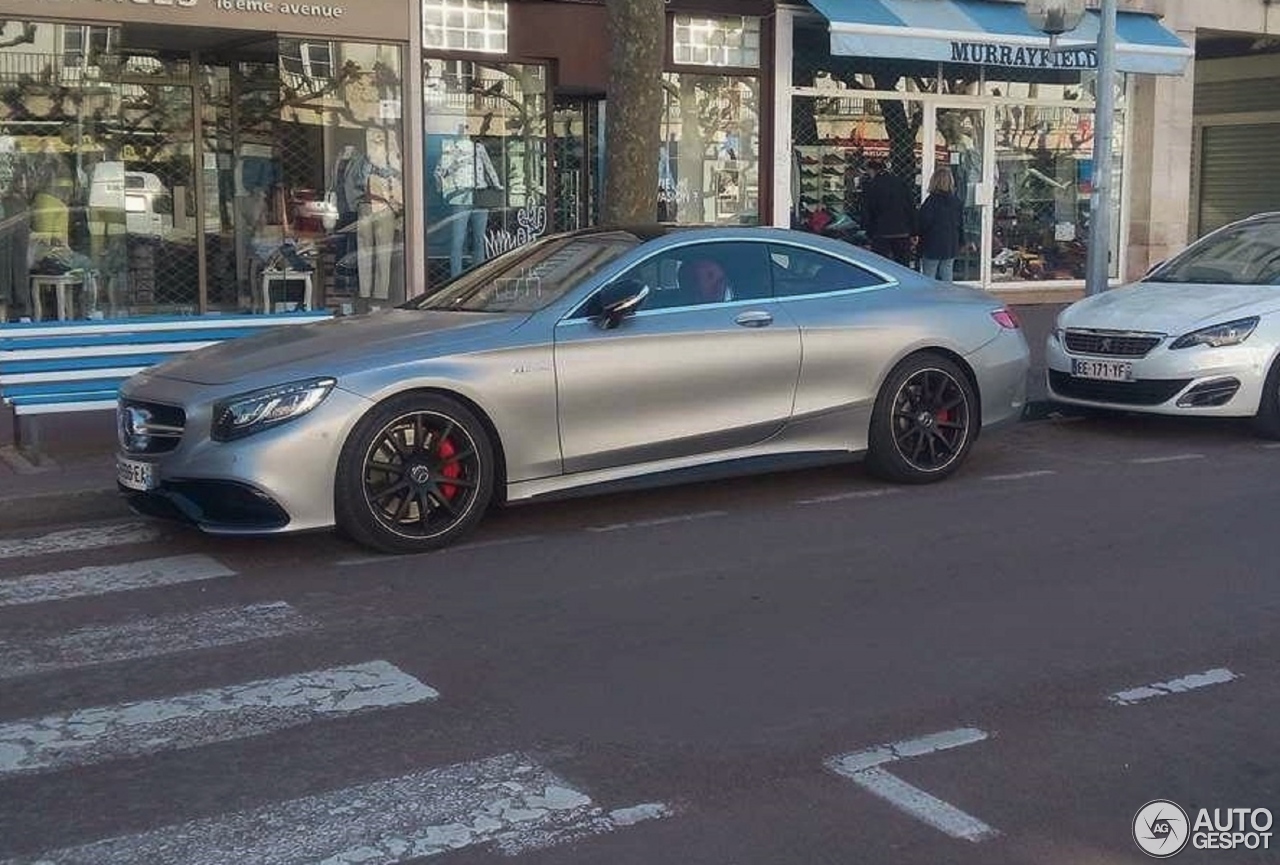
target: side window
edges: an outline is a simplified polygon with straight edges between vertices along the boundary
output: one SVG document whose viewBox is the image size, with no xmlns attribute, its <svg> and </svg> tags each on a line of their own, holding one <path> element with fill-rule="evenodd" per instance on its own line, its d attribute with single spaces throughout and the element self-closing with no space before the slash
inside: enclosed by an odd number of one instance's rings
<svg viewBox="0 0 1280 865">
<path fill-rule="evenodd" d="M 650 294 L 643 308 L 648 310 L 767 298 L 771 296 L 767 245 L 759 242 L 710 242 L 677 247 L 653 256 L 625 273 L 619 279 L 634 279 L 650 287 Z"/>
<path fill-rule="evenodd" d="M 770 260 L 775 296 L 781 297 L 825 293 L 885 284 L 886 279 L 871 271 L 825 254 L 797 247 L 778 245 L 770 245 Z"/>
</svg>

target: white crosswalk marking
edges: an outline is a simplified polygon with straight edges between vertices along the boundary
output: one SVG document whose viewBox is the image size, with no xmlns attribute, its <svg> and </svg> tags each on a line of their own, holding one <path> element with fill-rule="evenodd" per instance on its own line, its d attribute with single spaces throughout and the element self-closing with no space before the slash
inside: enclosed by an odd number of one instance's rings
<svg viewBox="0 0 1280 865">
<path fill-rule="evenodd" d="M 267 807 L 45 853 L 32 859 L 12 860 L 4 865 L 127 865 L 168 862 L 186 865 L 225 865 L 230 862 L 279 865 L 387 865 L 484 844 L 494 844 L 508 856 L 670 815 L 672 809 L 658 802 L 607 812 L 585 795 L 521 754 L 507 754 L 308 797 Z"/>
<path fill-rule="evenodd" d="M 439 693 L 385 661 L 373 662 L 200 691 L 170 698 L 75 710 L 69 713 L 0 724 L 0 776 L 57 769 L 241 739 L 298 726 L 317 720 L 433 700 Z"/>
<path fill-rule="evenodd" d="M 0 580 L 0 607 L 38 603 L 198 581 L 235 575 L 231 571 L 209 556 L 194 554 L 147 560 L 118 565 L 81 567 L 77 569 L 26 576 L 14 579 Z"/>
<path fill-rule="evenodd" d="M 62 530 L 30 538 L 0 538 L 0 560 L 91 550 L 155 541 L 163 535 L 156 524 L 137 522 L 133 523 L 104 525 Z"/>
<path fill-rule="evenodd" d="M 0 680 L 117 662 L 169 655 L 190 651 L 233 645 L 307 631 L 316 626 L 285 602 L 235 608 L 224 608 L 171 616 L 138 618 L 115 625 L 87 627 L 53 638 L 41 640 L 0 640 Z"/>
</svg>

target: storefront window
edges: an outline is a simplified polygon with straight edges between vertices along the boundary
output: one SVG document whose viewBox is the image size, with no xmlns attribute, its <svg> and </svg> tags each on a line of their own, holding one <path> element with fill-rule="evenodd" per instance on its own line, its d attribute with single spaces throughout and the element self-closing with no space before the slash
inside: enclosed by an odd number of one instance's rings
<svg viewBox="0 0 1280 865">
<path fill-rule="evenodd" d="M 667 222 L 721 224 L 756 224 L 759 220 L 759 79 L 754 77 L 710 75 L 681 72 L 664 75 L 665 106 L 659 155 L 659 220 Z"/>
<path fill-rule="evenodd" d="M 435 59 L 425 59 L 425 143 L 428 183 L 427 195 L 429 282 L 436 285 L 492 257 L 525 244 L 548 232 L 547 172 L 548 92 L 546 67 L 542 65 Z"/>
<path fill-rule="evenodd" d="M 403 298 L 400 51 L 396 46 L 273 39 L 215 52 L 197 69 L 186 52 L 130 43 L 119 28 L 9 21 L 0 36 L 0 144 L 0 321 L 42 317 L 102 318 L 215 311 L 267 312 L 327 306 L 343 312 Z M 71 299 L 62 309 L 53 300 L 60 294 Z"/>
<path fill-rule="evenodd" d="M 686 15 L 677 15 L 674 22 L 673 35 L 673 60 L 678 65 L 721 66 L 751 68 L 759 68 L 761 61 L 761 26 L 759 18 L 739 16 L 711 17 L 697 17 Z"/>
</svg>

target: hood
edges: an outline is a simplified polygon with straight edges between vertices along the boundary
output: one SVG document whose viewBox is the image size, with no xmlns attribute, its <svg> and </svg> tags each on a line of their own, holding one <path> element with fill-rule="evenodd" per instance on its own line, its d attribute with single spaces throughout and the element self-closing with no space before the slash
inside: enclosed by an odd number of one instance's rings
<svg viewBox="0 0 1280 865">
<path fill-rule="evenodd" d="M 417 358 L 450 353 L 465 345 L 511 331 L 528 316 L 397 309 L 363 316 L 344 317 L 310 324 L 272 327 L 257 335 L 229 340 L 175 358 L 149 370 L 152 375 L 200 384 L 224 385 L 279 369 L 281 379 L 317 375 L 340 375 L 354 368 L 364 368 L 402 350 L 410 350 Z"/>
<path fill-rule="evenodd" d="M 1077 302 L 1064 311 L 1059 321 L 1061 327 L 1138 331 L 1178 335 L 1194 329 L 1252 315 L 1260 315 L 1280 309 L 1280 287 L 1266 286 L 1166 283 L 1145 282 L 1104 292 Z"/>
</svg>

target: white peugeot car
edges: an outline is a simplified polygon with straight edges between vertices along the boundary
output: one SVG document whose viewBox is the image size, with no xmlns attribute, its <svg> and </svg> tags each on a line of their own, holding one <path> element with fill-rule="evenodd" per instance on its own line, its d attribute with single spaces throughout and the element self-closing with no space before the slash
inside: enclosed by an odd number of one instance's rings
<svg viewBox="0 0 1280 865">
<path fill-rule="evenodd" d="M 1059 402 L 1089 407 L 1171 415 L 1231 417 L 1254 417 L 1260 434 L 1280 439 L 1280 238 L 1280 212 L 1254 216 L 1222 228 L 1198 240 L 1179 255 L 1153 269 L 1139 282 L 1080 300 L 1061 312 L 1047 342 L 1046 362 L 1050 397 Z"/>
</svg>

